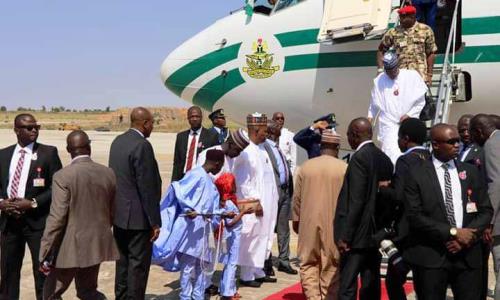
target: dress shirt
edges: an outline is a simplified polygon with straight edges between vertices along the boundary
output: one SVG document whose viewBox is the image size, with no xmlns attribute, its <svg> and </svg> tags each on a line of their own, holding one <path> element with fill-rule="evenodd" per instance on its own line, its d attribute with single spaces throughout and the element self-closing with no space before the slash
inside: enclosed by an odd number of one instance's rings
<svg viewBox="0 0 500 300">
<path fill-rule="evenodd" d="M 461 151 L 460 160 L 462 162 L 464 162 L 465 159 L 471 150 L 472 148 L 473 143 L 472 145 L 472 143 L 467 146 L 466 146 L 465 150 Z"/>
<path fill-rule="evenodd" d="M 222 129 L 216 126 L 214 126 L 212 127 L 216 130 L 217 134 L 219 134 L 220 136 L 221 130 Z"/>
<path fill-rule="evenodd" d="M 73 163 L 77 160 L 81 158 L 90 158 L 90 155 L 79 155 L 75 157 L 71 160 L 71 163 Z"/>
<path fill-rule="evenodd" d="M 368 140 L 363 142 L 356 148 L 355 152 L 359 151 L 362 147 L 366 145 L 366 144 L 373 143 L 373 142 L 372 140 Z"/>
<path fill-rule="evenodd" d="M 190 129 L 186 151 L 186 160 L 184 164 L 184 168 L 183 173 L 186 173 L 187 162 L 189 158 L 189 150 L 193 137 L 196 139 L 193 159 L 192 166 L 192 170 L 196 165 L 197 159 L 197 155 L 199 140 L 202 128 L 200 126 L 200 128 L 195 131 L 195 130 Z M 195 132 L 197 133 L 194 137 L 193 133 Z"/>
<path fill-rule="evenodd" d="M 276 160 L 278 167 L 280 180 L 280 184 L 282 185 L 287 183 L 286 173 L 286 169 L 284 168 L 288 167 L 283 164 L 287 162 L 283 161 L 284 154 L 283 156 L 282 153 L 278 152 L 280 151 L 278 147 L 274 141 L 268 139 L 268 140 L 265 141 L 270 145 Z"/>
<path fill-rule="evenodd" d="M 463 220 L 463 210 L 462 191 L 457 168 L 456 169 L 455 161 L 451 160 L 447 162 L 451 181 L 452 193 L 454 212 L 455 219 L 457 228 L 462 228 Z M 443 166 L 444 162 L 441 161 L 432 156 L 432 161 L 434 165 L 440 185 L 444 202 L 445 200 L 446 202 L 445 189 L 444 171 Z"/>
<path fill-rule="evenodd" d="M 10 163 L 9 174 L 9 184 L 7 190 L 7 195 L 11 195 L 11 188 L 12 182 L 16 169 L 20 156 L 20 150 L 22 149 L 26 151 L 24 159 L 24 163 L 23 165 L 18 187 L 17 196 L 19 198 L 24 198 L 25 196 L 27 182 L 32 159 L 34 159 L 33 154 L 33 149 L 34 143 L 32 143 L 27 146 L 23 148 L 18 143 L 14 150 L 12 158 Z"/>
<path fill-rule="evenodd" d="M 138 133 L 141 137 L 145 138 L 144 134 L 139 130 L 135 128 L 130 128 L 133 130 Z"/>
<path fill-rule="evenodd" d="M 415 150 L 419 149 L 420 150 L 427 150 L 427 148 L 423 146 L 415 146 L 411 148 L 410 148 L 405 152 L 402 154 L 404 155 L 408 154 Z"/>
</svg>

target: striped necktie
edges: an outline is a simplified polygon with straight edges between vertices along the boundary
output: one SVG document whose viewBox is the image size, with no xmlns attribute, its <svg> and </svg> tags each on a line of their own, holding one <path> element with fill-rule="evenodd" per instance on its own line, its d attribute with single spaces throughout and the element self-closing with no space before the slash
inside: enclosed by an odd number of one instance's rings
<svg viewBox="0 0 500 300">
<path fill-rule="evenodd" d="M 22 149 L 19 151 L 20 155 L 16 168 L 13 178 L 11 183 L 10 198 L 17 198 L 18 194 L 18 190 L 21 176 L 25 158 L 26 150 Z"/>
<path fill-rule="evenodd" d="M 445 163 L 441 166 L 444 170 L 445 195 L 445 205 L 447 216 L 447 218 L 449 222 L 452 227 L 456 227 L 456 223 L 454 211 L 452 190 L 451 179 L 449 171 L 449 167 L 448 163 Z"/>
</svg>

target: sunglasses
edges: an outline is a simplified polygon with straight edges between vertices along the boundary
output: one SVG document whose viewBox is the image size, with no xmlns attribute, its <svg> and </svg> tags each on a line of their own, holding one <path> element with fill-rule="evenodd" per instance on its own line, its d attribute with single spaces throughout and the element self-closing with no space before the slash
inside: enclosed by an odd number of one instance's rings
<svg viewBox="0 0 500 300">
<path fill-rule="evenodd" d="M 42 125 L 20 125 L 22 126 L 17 126 L 18 129 L 26 129 L 28 131 L 32 131 L 33 129 L 40 130 L 41 126 Z"/>
<path fill-rule="evenodd" d="M 284 117 L 276 117 L 275 120 L 284 120 Z"/>
<path fill-rule="evenodd" d="M 455 145 L 460 143 L 460 139 L 458 138 L 452 138 L 446 141 L 437 141 L 435 142 L 441 143 L 445 143 L 451 145 Z"/>
</svg>

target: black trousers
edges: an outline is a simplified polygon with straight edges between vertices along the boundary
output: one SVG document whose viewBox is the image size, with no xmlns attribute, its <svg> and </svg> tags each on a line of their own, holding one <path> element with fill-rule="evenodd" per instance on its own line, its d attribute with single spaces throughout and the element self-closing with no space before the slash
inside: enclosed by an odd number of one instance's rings
<svg viewBox="0 0 500 300">
<path fill-rule="evenodd" d="M 477 300 L 481 298 L 482 278 L 482 268 L 473 269 L 466 267 L 464 262 L 454 262 L 438 269 L 431 269 L 419 266 L 412 266 L 416 292 L 418 300 L 444 300 L 447 298 L 446 293 L 448 285 L 450 285 L 453 293 L 454 300 Z"/>
<path fill-rule="evenodd" d="M 358 274 L 361 278 L 361 287 L 359 291 L 359 300 L 380 300 L 381 287 L 380 286 L 380 270 L 381 256 L 377 249 L 373 248 L 374 249 L 352 249 L 341 257 L 340 272 L 340 279 L 339 300 L 356 300 L 357 292 L 357 286 Z"/>
<path fill-rule="evenodd" d="M 151 234 L 151 230 L 133 230 L 123 229 L 115 226 L 113 230 L 115 239 L 120 253 L 120 259 L 116 262 L 115 285 L 115 296 L 117 300 L 144 299 L 146 290 L 151 262 L 152 248 L 152 243 L 150 242 Z"/>
<path fill-rule="evenodd" d="M 20 279 L 26 243 L 30 251 L 32 262 L 32 267 L 36 297 L 37 300 L 41 300 L 43 296 L 43 288 L 45 279 L 45 275 L 39 271 L 39 255 L 41 239 L 43 235 L 43 230 L 32 230 L 21 218 L 20 220 L 10 219 L 7 223 L 5 228 L 1 235 L 0 249 L 1 255 L 1 264 L 0 271 L 1 275 L 0 286 L 0 299 L 5 300 L 16 300 L 20 298 Z"/>
<path fill-rule="evenodd" d="M 479 298 L 485 300 L 487 299 L 488 289 L 488 272 L 489 264 L 488 266 L 490 253 L 491 251 L 491 247 L 486 243 L 482 242 L 483 258 L 482 264 L 483 262 L 482 269 L 482 279 L 481 298 Z"/>
<path fill-rule="evenodd" d="M 407 280 L 407 276 L 411 270 L 409 265 L 403 260 L 401 260 L 395 264 L 391 261 L 389 261 L 387 271 L 386 278 L 385 282 L 388 295 L 390 300 L 407 300 L 406 294 L 404 289 L 404 285 Z"/>
</svg>

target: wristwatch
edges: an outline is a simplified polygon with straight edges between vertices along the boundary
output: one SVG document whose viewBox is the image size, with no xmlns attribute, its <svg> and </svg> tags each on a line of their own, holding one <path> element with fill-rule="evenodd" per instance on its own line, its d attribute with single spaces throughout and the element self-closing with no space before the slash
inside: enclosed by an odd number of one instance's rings
<svg viewBox="0 0 500 300">
<path fill-rule="evenodd" d="M 457 228 L 453 227 L 451 228 L 450 229 L 450 234 L 452 237 L 456 237 L 457 233 Z"/>
<path fill-rule="evenodd" d="M 37 208 L 38 205 L 36 199 L 35 198 L 31 199 L 33 200 L 31 204 L 32 209 L 33 208 Z"/>
</svg>

